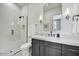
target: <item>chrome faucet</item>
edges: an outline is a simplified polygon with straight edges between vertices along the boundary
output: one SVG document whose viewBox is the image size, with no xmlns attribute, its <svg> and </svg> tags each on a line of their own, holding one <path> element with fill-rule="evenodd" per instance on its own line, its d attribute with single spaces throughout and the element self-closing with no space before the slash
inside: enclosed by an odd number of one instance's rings
<svg viewBox="0 0 79 59">
<path fill-rule="evenodd" d="M 50 36 L 52 36 L 52 30 L 50 33 Z"/>
</svg>

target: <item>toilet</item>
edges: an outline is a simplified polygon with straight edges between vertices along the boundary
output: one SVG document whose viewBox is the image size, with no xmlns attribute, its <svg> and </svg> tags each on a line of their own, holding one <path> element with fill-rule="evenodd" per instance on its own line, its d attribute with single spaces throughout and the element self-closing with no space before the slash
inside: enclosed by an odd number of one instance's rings
<svg viewBox="0 0 79 59">
<path fill-rule="evenodd" d="M 30 42 L 26 42 L 28 43 L 23 44 L 20 49 L 22 50 L 22 56 L 30 56 L 31 55 L 30 52 L 31 43 Z"/>
</svg>

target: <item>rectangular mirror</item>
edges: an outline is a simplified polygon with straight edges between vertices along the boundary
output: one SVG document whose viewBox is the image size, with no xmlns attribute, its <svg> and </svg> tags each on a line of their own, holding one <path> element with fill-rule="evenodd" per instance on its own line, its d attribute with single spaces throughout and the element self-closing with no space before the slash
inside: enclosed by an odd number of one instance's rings
<svg viewBox="0 0 79 59">
<path fill-rule="evenodd" d="M 50 31 L 60 31 L 61 29 L 61 15 L 62 14 L 53 16 L 52 20 L 50 21 L 52 22 L 51 25 L 52 23 L 51 28 L 52 30 Z"/>
<path fill-rule="evenodd" d="M 61 22 L 62 8 L 62 4 L 60 3 L 46 3 L 43 8 L 43 18 L 44 16 L 43 20 L 44 18 L 43 23 L 43 27 L 44 31 L 60 31 L 61 29 Z"/>
</svg>

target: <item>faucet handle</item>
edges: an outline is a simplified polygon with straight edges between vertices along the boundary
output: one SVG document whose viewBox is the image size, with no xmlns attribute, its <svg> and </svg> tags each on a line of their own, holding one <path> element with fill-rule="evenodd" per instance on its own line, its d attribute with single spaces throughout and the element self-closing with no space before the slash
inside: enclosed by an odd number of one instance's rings
<svg viewBox="0 0 79 59">
<path fill-rule="evenodd" d="M 58 32 L 57 35 L 58 39 L 60 36 L 60 34 Z"/>
</svg>

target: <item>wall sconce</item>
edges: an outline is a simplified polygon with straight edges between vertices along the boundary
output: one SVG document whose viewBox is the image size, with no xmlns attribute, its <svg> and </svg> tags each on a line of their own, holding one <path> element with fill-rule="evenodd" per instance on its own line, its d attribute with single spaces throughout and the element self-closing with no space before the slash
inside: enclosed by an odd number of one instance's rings
<svg viewBox="0 0 79 59">
<path fill-rule="evenodd" d="M 76 21 L 74 20 L 78 21 L 79 14 L 75 15 L 72 17 L 73 21 Z M 73 18 L 78 17 L 75 19 Z"/>
<path fill-rule="evenodd" d="M 43 21 L 43 16 L 41 14 L 39 18 L 41 24 Z"/>
<path fill-rule="evenodd" d="M 68 21 L 70 18 L 69 13 L 69 9 L 67 7 L 66 13 L 66 17 L 65 17 Z"/>
</svg>

